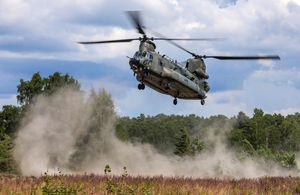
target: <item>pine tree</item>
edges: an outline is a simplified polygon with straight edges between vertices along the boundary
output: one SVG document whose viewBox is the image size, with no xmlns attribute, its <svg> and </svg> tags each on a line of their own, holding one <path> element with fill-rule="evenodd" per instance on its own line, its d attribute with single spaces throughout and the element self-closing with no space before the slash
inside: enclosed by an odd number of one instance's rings
<svg viewBox="0 0 300 195">
<path fill-rule="evenodd" d="M 189 154 L 190 150 L 190 141 L 188 131 L 185 129 L 181 129 L 180 132 L 179 136 L 178 136 L 175 144 L 176 148 L 174 152 L 174 154 L 178 155 L 179 156 L 183 156 Z"/>
</svg>

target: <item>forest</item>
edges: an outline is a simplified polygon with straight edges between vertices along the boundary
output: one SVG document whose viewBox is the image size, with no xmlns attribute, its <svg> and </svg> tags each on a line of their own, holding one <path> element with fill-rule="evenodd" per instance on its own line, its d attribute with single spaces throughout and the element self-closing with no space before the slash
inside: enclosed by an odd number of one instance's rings
<svg viewBox="0 0 300 195">
<path fill-rule="evenodd" d="M 162 154 L 179 156 L 179 158 L 187 156 L 193 157 L 211 149 L 217 140 L 207 138 L 216 136 L 238 155 L 241 160 L 245 158 L 259 158 L 277 163 L 280 166 L 287 169 L 297 169 L 296 155 L 300 150 L 300 113 L 284 116 L 280 114 L 268 114 L 259 108 L 254 109 L 252 116 L 247 116 L 244 112 L 239 112 L 236 116 L 229 118 L 223 115 L 204 117 L 192 114 L 183 116 L 181 115 L 167 115 L 161 114 L 154 116 L 145 116 L 143 113 L 136 117 L 119 117 L 114 111 L 113 101 L 110 95 L 103 89 L 100 95 L 102 103 L 106 105 L 110 108 L 107 112 L 113 112 L 116 120 L 114 129 L 117 138 L 125 142 L 150 144 Z M 58 90 L 66 88 L 71 88 L 78 91 L 82 90 L 78 81 L 68 74 L 63 75 L 56 72 L 44 78 L 38 73 L 33 74 L 31 80 L 25 80 L 21 79 L 17 89 L 17 99 L 18 105 L 4 105 L 0 112 L 0 172 L 7 173 L 20 174 L 19 168 L 13 157 L 14 143 L 18 130 L 23 123 L 25 115 L 36 102 L 37 96 L 50 96 Z M 83 145 L 87 142 L 89 138 L 84 138 L 80 144 Z"/>
</svg>

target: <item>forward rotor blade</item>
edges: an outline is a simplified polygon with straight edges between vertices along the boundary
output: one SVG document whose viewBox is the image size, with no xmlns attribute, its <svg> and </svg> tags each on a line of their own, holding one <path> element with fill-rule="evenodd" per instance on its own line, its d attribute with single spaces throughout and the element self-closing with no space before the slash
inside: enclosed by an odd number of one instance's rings
<svg viewBox="0 0 300 195">
<path fill-rule="evenodd" d="M 170 39 L 160 33 L 154 31 L 150 29 L 150 32 L 155 35 L 159 37 L 162 37 L 160 38 L 153 38 L 153 40 L 164 40 L 168 41 L 168 42 L 176 47 L 177 47 L 182 50 L 190 54 L 195 57 L 197 56 L 196 54 L 191 52 L 191 51 L 188 50 L 176 43 L 172 41 L 174 39 Z"/>
<path fill-rule="evenodd" d="M 260 56 L 209 56 L 203 55 L 205 56 L 200 56 L 205 59 L 206 58 L 213 58 L 221 60 L 280 60 L 280 57 L 277 55 Z"/>
<path fill-rule="evenodd" d="M 196 54 L 191 52 L 191 51 L 188 50 L 176 43 L 170 40 L 167 40 L 169 43 L 175 46 L 188 53 L 195 57 L 198 56 Z"/>
<path fill-rule="evenodd" d="M 143 29 L 144 27 L 144 26 L 141 19 L 140 12 L 138 11 L 128 11 L 126 12 L 131 21 L 135 27 L 137 29 L 138 33 L 145 35 L 146 35 Z"/>
<path fill-rule="evenodd" d="M 136 40 L 140 40 L 140 38 L 134 38 L 132 39 L 123 39 L 113 40 L 97 41 L 80 42 L 77 43 L 82 44 L 98 44 L 109 43 L 113 43 L 126 42 L 130 42 Z"/>
</svg>

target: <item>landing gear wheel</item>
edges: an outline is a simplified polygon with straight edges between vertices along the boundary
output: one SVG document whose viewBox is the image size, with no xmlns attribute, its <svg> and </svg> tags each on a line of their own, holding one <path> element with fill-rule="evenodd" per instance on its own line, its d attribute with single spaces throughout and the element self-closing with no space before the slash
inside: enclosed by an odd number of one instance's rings
<svg viewBox="0 0 300 195">
<path fill-rule="evenodd" d="M 145 89 L 145 85 L 143 83 L 139 83 L 141 84 L 138 84 L 138 89 L 140 90 L 144 90 Z"/>
<path fill-rule="evenodd" d="M 201 105 L 204 105 L 205 104 L 205 100 L 203 99 L 201 99 Z"/>
<path fill-rule="evenodd" d="M 176 97 L 173 101 L 173 104 L 176 105 L 177 105 L 177 99 Z"/>
<path fill-rule="evenodd" d="M 142 90 L 142 84 L 138 84 L 138 89 L 141 90 Z"/>
</svg>

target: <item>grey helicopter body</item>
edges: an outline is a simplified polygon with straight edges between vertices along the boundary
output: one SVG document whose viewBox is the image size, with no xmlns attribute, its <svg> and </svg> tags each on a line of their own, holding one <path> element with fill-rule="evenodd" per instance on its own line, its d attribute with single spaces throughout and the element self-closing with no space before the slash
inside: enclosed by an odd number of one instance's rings
<svg viewBox="0 0 300 195">
<path fill-rule="evenodd" d="M 165 55 L 163 55 L 155 51 L 155 44 L 148 40 L 146 41 L 141 41 L 139 49 L 129 61 L 130 66 L 133 71 L 136 78 L 140 83 L 138 86 L 138 89 L 143 90 L 146 85 L 155 90 L 161 93 L 170 95 L 175 98 L 173 103 L 176 104 L 177 98 L 184 99 L 200 99 L 204 105 L 204 99 L 206 98 L 206 94 L 209 90 L 208 83 L 204 80 L 208 79 L 208 75 L 205 72 L 205 65 L 203 59 L 189 59 L 185 65 L 181 64 Z"/>
<path fill-rule="evenodd" d="M 129 64 L 136 78 L 139 82 L 138 87 L 139 91 L 145 89 L 145 85 L 163 94 L 166 94 L 174 97 L 173 104 L 177 105 L 177 99 L 200 100 L 203 106 L 205 102 L 206 94 L 210 89 L 207 80 L 209 77 L 206 71 L 206 67 L 204 59 L 208 58 L 212 58 L 220 60 L 278 60 L 280 59 L 278 55 L 259 56 L 214 56 L 198 55 L 186 49 L 174 42 L 175 41 L 210 41 L 221 40 L 214 38 L 193 38 L 189 39 L 183 38 L 167 38 L 157 32 L 158 37 L 154 37 L 148 38 L 144 30 L 145 28 L 142 24 L 139 11 L 128 11 L 128 15 L 138 32 L 143 35 L 143 37 L 137 38 L 101 41 L 79 42 L 81 44 L 96 44 L 111 43 L 130 42 L 135 40 L 140 41 L 139 49 L 135 53 L 133 57 L 129 57 Z M 193 56 L 193 58 L 187 59 L 186 63 L 182 64 L 156 51 L 156 46 L 154 43 L 155 40 L 165 40 Z"/>
</svg>

